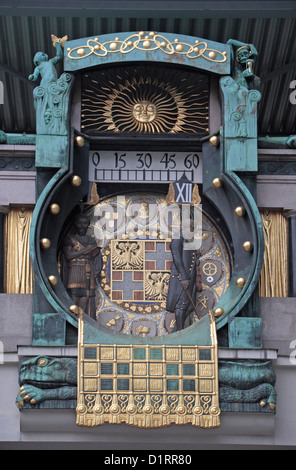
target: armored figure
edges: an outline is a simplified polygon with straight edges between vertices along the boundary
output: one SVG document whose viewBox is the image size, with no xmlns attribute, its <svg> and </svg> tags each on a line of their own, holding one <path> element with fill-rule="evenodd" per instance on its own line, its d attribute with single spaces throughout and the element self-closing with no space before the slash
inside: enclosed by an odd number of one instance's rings
<svg viewBox="0 0 296 470">
<path fill-rule="evenodd" d="M 173 260 L 173 267 L 172 265 L 167 301 L 167 311 L 171 313 L 175 313 L 176 322 L 172 332 L 183 330 L 185 321 L 188 316 L 195 308 L 195 300 L 197 292 L 202 292 L 202 287 L 201 278 L 199 270 L 201 251 L 194 249 L 186 249 L 186 243 L 188 242 L 184 237 L 182 231 L 178 239 L 172 239 L 171 245 L 171 249 Z"/>
<path fill-rule="evenodd" d="M 88 216 L 79 213 L 74 220 L 75 233 L 64 240 L 63 252 L 66 262 L 66 266 L 65 285 L 70 296 L 75 303 L 77 305 L 92 318 L 96 319 L 95 293 L 96 283 L 96 278 L 99 274 L 102 266 L 101 251 L 94 238 L 87 234 L 87 229 L 90 222 Z"/>
</svg>

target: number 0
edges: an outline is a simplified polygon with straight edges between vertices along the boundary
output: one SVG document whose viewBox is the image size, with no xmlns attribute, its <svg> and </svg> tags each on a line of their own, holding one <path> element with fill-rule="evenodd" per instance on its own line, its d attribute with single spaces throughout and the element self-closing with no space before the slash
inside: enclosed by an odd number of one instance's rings
<svg viewBox="0 0 296 470">
<path fill-rule="evenodd" d="M 99 165 L 100 161 L 100 154 L 98 152 L 94 152 L 92 156 L 92 161 L 94 165 L 95 166 L 97 167 Z"/>
</svg>

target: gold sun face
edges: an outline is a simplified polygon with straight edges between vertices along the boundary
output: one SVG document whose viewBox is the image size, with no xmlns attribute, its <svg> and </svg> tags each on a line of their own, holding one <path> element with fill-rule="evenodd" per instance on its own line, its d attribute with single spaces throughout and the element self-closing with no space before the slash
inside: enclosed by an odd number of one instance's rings
<svg viewBox="0 0 296 470">
<path fill-rule="evenodd" d="M 155 104 L 151 102 L 147 101 L 142 101 L 138 103 L 136 103 L 133 107 L 133 117 L 138 121 L 143 123 L 152 122 L 155 118 L 157 114 L 157 108 Z"/>
<path fill-rule="evenodd" d="M 184 75 L 179 70 L 172 73 L 170 68 L 146 66 L 137 68 L 130 66 L 115 71 L 106 69 L 102 71 L 89 72 L 84 75 L 82 83 L 82 131 L 86 132 L 160 133 L 176 133 L 180 132 L 204 134 L 208 133 L 208 76 L 199 73 L 188 72 Z"/>
</svg>

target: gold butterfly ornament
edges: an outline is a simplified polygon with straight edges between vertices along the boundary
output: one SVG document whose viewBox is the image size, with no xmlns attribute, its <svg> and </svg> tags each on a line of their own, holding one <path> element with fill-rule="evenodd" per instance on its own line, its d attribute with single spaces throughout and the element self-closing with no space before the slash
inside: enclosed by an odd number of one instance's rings
<svg viewBox="0 0 296 470">
<path fill-rule="evenodd" d="M 61 38 L 59 38 L 52 34 L 51 37 L 53 44 L 54 48 L 55 46 L 56 48 L 55 43 L 58 42 L 60 43 L 62 47 L 64 47 L 64 43 L 68 40 L 68 36 L 66 35 Z"/>
</svg>

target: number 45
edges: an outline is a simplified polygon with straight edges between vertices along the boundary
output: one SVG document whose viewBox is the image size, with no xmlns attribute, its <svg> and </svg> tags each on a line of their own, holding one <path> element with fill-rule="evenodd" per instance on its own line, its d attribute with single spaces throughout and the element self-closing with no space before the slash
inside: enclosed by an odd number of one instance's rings
<svg viewBox="0 0 296 470">
<path fill-rule="evenodd" d="M 176 163 L 174 159 L 175 158 L 175 154 L 170 155 L 167 153 L 166 152 L 160 161 L 160 162 L 165 164 L 165 169 L 169 168 L 172 169 L 176 167 Z"/>
</svg>

